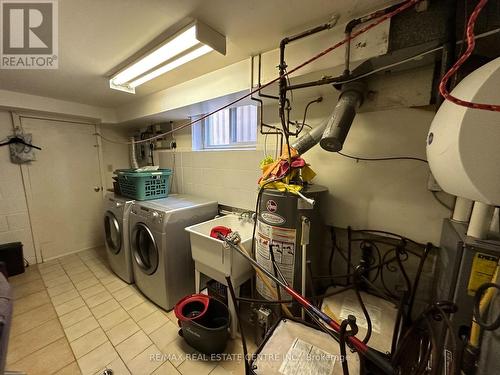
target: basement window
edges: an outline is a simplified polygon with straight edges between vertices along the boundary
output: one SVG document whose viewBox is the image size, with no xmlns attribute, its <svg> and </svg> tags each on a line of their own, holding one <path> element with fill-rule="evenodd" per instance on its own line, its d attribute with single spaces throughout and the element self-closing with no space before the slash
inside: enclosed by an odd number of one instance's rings
<svg viewBox="0 0 500 375">
<path fill-rule="evenodd" d="M 257 135 L 257 107 L 252 105 L 247 105 L 226 109 L 219 112 L 202 120 L 193 126 L 192 131 L 192 140 L 193 150 L 216 150 L 239 149 L 253 149 L 256 147 Z M 197 118 L 204 116 L 200 115 Z"/>
</svg>

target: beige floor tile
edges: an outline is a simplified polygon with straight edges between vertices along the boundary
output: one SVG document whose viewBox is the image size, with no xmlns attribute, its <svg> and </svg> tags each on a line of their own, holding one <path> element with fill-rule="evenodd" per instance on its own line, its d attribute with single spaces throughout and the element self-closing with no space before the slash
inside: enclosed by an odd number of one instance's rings
<svg viewBox="0 0 500 375">
<path fill-rule="evenodd" d="M 149 375 L 159 367 L 163 362 L 152 360 L 152 356 L 156 355 L 161 354 L 160 350 L 153 344 L 146 349 L 131 360 L 132 361 L 127 362 L 127 366 L 132 374 L 137 375 Z"/>
<path fill-rule="evenodd" d="M 153 312 L 157 311 L 157 309 L 152 303 L 148 302 L 144 302 L 136 306 L 128 311 L 131 317 L 136 321 L 138 321 L 153 313 Z"/>
<path fill-rule="evenodd" d="M 61 338 L 64 338 L 64 332 L 58 320 L 54 319 L 43 324 L 32 330 L 14 337 L 10 337 L 9 341 L 8 354 L 7 360 L 9 364 L 17 361 L 25 357 Z"/>
<path fill-rule="evenodd" d="M 13 317 L 11 329 L 10 336 L 13 337 L 28 331 L 48 321 L 55 319 L 57 316 L 51 303 L 49 303 L 38 307 L 19 315 Z"/>
<path fill-rule="evenodd" d="M 22 298 L 34 293 L 36 293 L 45 290 L 44 284 L 38 279 L 31 281 L 18 285 L 13 285 L 12 288 L 13 296 L 14 300 Z"/>
<path fill-rule="evenodd" d="M 180 374 L 174 366 L 169 361 L 165 361 L 159 368 L 154 371 L 152 375 L 180 375 Z"/>
<path fill-rule="evenodd" d="M 66 283 L 64 283 L 47 289 L 47 292 L 51 298 L 55 297 L 62 294 L 62 293 L 67 292 L 73 290 L 75 290 L 73 284 L 70 282 Z"/>
<path fill-rule="evenodd" d="M 49 297 L 45 290 L 34 293 L 22 298 L 15 300 L 13 306 L 13 314 L 14 316 L 22 314 L 35 308 L 40 306 L 51 302 Z"/>
<path fill-rule="evenodd" d="M 108 330 L 120 323 L 130 318 L 129 314 L 123 309 L 121 308 L 117 309 L 110 313 L 98 319 L 98 321 L 101 326 L 104 330 Z"/>
<path fill-rule="evenodd" d="M 79 273 L 75 275 L 72 275 L 71 278 L 72 282 L 73 280 L 73 283 L 78 283 L 91 278 L 95 277 L 92 272 L 88 271 L 86 272 Z"/>
<path fill-rule="evenodd" d="M 112 293 L 114 297 L 115 297 L 117 301 L 121 301 L 126 298 L 134 294 L 136 294 L 138 293 L 134 287 L 129 285 L 119 290 Z"/>
<path fill-rule="evenodd" d="M 139 331 L 133 335 L 125 340 L 123 342 L 116 346 L 116 349 L 120 355 L 121 358 L 127 363 L 137 355 L 143 351 L 153 343 L 143 331 Z"/>
<path fill-rule="evenodd" d="M 52 302 L 54 306 L 57 306 L 72 300 L 80 296 L 76 289 L 73 288 L 68 291 L 51 298 Z"/>
<path fill-rule="evenodd" d="M 120 279 L 117 280 L 115 280 L 110 283 L 105 285 L 106 289 L 111 292 L 117 291 L 129 285 Z"/>
<path fill-rule="evenodd" d="M 111 294 L 107 291 L 106 290 L 104 291 L 99 293 L 95 295 L 89 297 L 85 299 L 85 301 L 89 307 L 93 307 L 112 299 L 112 298 Z"/>
<path fill-rule="evenodd" d="M 79 273 L 85 272 L 89 272 L 89 270 L 87 266 L 82 262 L 81 262 L 77 264 L 72 264 L 68 266 L 63 266 L 66 271 L 70 277 L 74 275 L 81 274 Z"/>
<path fill-rule="evenodd" d="M 85 303 L 81 297 L 78 297 L 74 299 L 57 306 L 55 306 L 56 313 L 60 316 L 61 316 L 70 312 L 83 306 L 85 306 Z"/>
<path fill-rule="evenodd" d="M 171 321 L 166 321 L 168 322 L 148 335 L 151 339 L 157 346 L 161 350 L 165 350 L 170 343 L 175 340 L 178 336 L 179 327 L 175 325 Z"/>
<path fill-rule="evenodd" d="M 76 358 L 80 358 L 94 349 L 108 341 L 108 339 L 104 332 L 100 327 L 94 330 L 71 342 L 70 345 Z"/>
<path fill-rule="evenodd" d="M 218 367 L 223 367 L 227 372 L 235 374 L 244 373 L 243 350 L 242 345 L 240 340 L 229 340 L 226 348 L 225 353 L 229 353 L 235 355 L 240 355 L 240 357 L 235 358 L 222 361 L 219 363 Z M 247 345 L 249 354 L 254 353 L 256 349 L 256 347 L 252 340 L 248 340 Z"/>
<path fill-rule="evenodd" d="M 225 368 L 220 365 L 217 365 L 210 373 L 210 375 L 235 375 L 239 374 L 244 375 L 245 372 L 243 367 L 242 371 L 236 371 L 238 372 L 230 371 L 226 370 Z"/>
<path fill-rule="evenodd" d="M 48 280 L 65 275 L 65 272 L 63 268 L 58 264 L 54 264 L 49 267 L 43 268 L 39 268 L 40 273 L 42 277 L 44 280 Z"/>
<path fill-rule="evenodd" d="M 98 305 L 91 308 L 92 313 L 93 313 L 96 318 L 100 318 L 117 309 L 121 308 L 121 306 L 115 299 L 111 299 L 99 305 Z"/>
<path fill-rule="evenodd" d="M 96 371 L 95 375 L 102 375 L 103 371 L 107 369 L 111 369 L 115 375 L 130 375 L 130 373 L 128 369 L 124 363 L 119 357 L 112 362 L 108 364 L 97 372 Z"/>
<path fill-rule="evenodd" d="M 64 328 L 67 338 L 71 342 L 91 331 L 99 327 L 98 323 L 93 316 L 91 316 L 69 327 Z"/>
<path fill-rule="evenodd" d="M 70 364 L 75 360 L 70 348 L 65 338 L 60 339 L 30 355 L 11 365 L 17 371 L 23 371 L 30 375 L 48 375 L 58 371 Z"/>
<path fill-rule="evenodd" d="M 149 334 L 160 327 L 166 323 L 170 321 L 167 316 L 166 316 L 159 311 L 157 310 L 151 314 L 139 321 L 138 320 L 138 325 L 143 329 L 146 334 Z"/>
<path fill-rule="evenodd" d="M 44 282 L 45 283 L 49 283 L 56 279 L 66 276 L 67 276 L 66 271 L 65 273 L 64 269 L 60 268 L 61 269 L 58 269 L 46 274 L 42 274 L 42 278 Z M 50 285 L 54 286 L 53 284 Z"/>
<path fill-rule="evenodd" d="M 93 276 L 92 277 L 76 283 L 75 284 L 76 289 L 80 291 L 95 285 L 98 284 L 99 284 L 99 280 Z"/>
<path fill-rule="evenodd" d="M 83 375 L 93 375 L 99 370 L 103 368 L 108 364 L 112 362 L 119 357 L 112 345 L 108 341 L 100 346 L 90 352 L 77 360 Z"/>
<path fill-rule="evenodd" d="M 56 259 L 53 260 L 44 262 L 45 263 L 41 263 L 37 264 L 37 266 L 40 272 L 43 273 L 51 272 L 53 268 L 58 267 L 60 268 L 61 266 L 58 260 Z"/>
<path fill-rule="evenodd" d="M 41 282 L 41 276 L 36 266 L 31 266 L 27 268 L 26 268 L 24 273 L 17 275 L 9 277 L 8 281 L 12 285 L 20 285 L 31 281 L 40 280 Z"/>
<path fill-rule="evenodd" d="M 56 372 L 54 375 L 81 375 L 81 372 L 78 365 L 76 361 L 70 364 L 62 369 Z"/>
<path fill-rule="evenodd" d="M 132 294 L 119 302 L 125 310 L 129 310 L 142 303 L 146 301 L 145 298 L 137 294 Z"/>
<path fill-rule="evenodd" d="M 133 320 L 129 318 L 115 326 L 106 332 L 112 344 L 116 346 L 123 341 L 141 329 Z"/>
<path fill-rule="evenodd" d="M 111 271 L 108 269 L 104 267 L 98 267 L 100 268 L 95 269 L 91 270 L 98 279 L 103 279 L 108 277 Z"/>
<path fill-rule="evenodd" d="M 60 285 L 64 283 L 70 283 L 71 281 L 69 277 L 65 274 L 64 275 L 57 277 L 53 279 L 48 280 L 44 279 L 45 286 L 48 288 L 54 287 Z"/>
<path fill-rule="evenodd" d="M 76 253 L 71 254 L 67 255 L 58 258 L 59 262 L 63 265 L 72 263 L 76 261 L 80 261 L 80 259 Z"/>
<path fill-rule="evenodd" d="M 206 361 L 194 359 L 188 359 L 183 361 L 177 369 L 181 374 L 186 375 L 194 374 L 199 375 L 208 375 L 217 366 L 217 362 L 210 361 Z"/>
<path fill-rule="evenodd" d="M 109 272 L 107 272 L 107 275 L 103 277 L 100 277 L 100 282 L 106 286 L 111 284 L 115 282 L 116 281 L 122 281 L 118 277 L 113 274 Z"/>
<path fill-rule="evenodd" d="M 166 313 L 166 314 L 169 319 L 175 324 L 177 325 L 178 320 L 176 316 L 175 317 L 175 313 L 174 310 L 172 310 Z"/>
<path fill-rule="evenodd" d="M 81 260 L 82 259 L 84 261 L 88 259 L 96 258 L 97 254 L 93 249 L 90 250 L 86 250 L 82 251 L 77 254 Z"/>
<path fill-rule="evenodd" d="M 86 299 L 97 294 L 107 290 L 101 284 L 97 284 L 95 285 L 90 287 L 82 290 L 80 292 L 82 298 Z"/>
<path fill-rule="evenodd" d="M 172 341 L 163 351 L 165 354 L 169 355 L 169 359 L 176 368 L 186 359 L 186 354 L 193 354 L 198 353 L 187 344 L 183 338 L 178 337 Z"/>
<path fill-rule="evenodd" d="M 69 327 L 91 316 L 92 314 L 90 310 L 89 310 L 87 306 L 83 306 L 79 308 L 61 316 L 59 318 L 61 325 L 65 328 Z"/>
</svg>

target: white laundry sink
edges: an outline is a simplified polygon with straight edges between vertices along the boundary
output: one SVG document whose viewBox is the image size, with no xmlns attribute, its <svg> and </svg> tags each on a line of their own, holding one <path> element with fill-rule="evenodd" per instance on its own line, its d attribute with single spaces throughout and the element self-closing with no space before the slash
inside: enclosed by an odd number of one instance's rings
<svg viewBox="0 0 500 375">
<path fill-rule="evenodd" d="M 239 286 L 251 276 L 253 271 L 250 263 L 241 255 L 234 250 L 224 245 L 224 241 L 210 237 L 211 228 L 218 226 L 224 226 L 238 232 L 241 237 L 241 244 L 250 254 L 252 243 L 253 221 L 248 219 L 242 219 L 236 215 L 226 215 L 215 219 L 185 228 L 190 234 L 192 257 L 195 263 L 196 271 L 204 274 L 226 285 L 225 276 L 230 276 L 235 287 Z"/>
</svg>

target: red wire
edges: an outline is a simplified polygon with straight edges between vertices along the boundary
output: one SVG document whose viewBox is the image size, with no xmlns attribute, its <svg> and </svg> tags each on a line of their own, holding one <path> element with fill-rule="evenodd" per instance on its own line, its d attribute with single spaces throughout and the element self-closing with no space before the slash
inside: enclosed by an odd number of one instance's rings
<svg viewBox="0 0 500 375">
<path fill-rule="evenodd" d="M 318 59 L 341 46 L 360 35 L 389 19 L 418 3 L 423 0 L 408 0 L 403 5 L 379 18 L 379 19 L 373 22 L 353 33 L 348 37 L 340 41 L 316 55 L 290 70 L 263 85 L 236 99 L 225 105 L 194 120 L 184 124 L 171 131 L 166 132 L 143 140 L 135 141 L 135 144 L 145 143 L 165 136 L 166 135 L 193 125 L 198 122 L 218 112 L 231 106 L 252 95 L 276 82 Z M 108 140 L 107 139 L 101 136 L 103 139 Z"/>
<path fill-rule="evenodd" d="M 448 81 L 459 69 L 470 56 L 474 50 L 475 46 L 475 40 L 474 29 L 476 21 L 481 11 L 489 0 L 480 0 L 476 6 L 469 19 L 467 25 L 466 33 L 467 41 L 467 49 L 451 68 L 443 77 L 439 85 L 440 94 L 447 100 L 461 106 L 478 109 L 491 111 L 500 112 L 500 105 L 476 103 L 460 99 L 450 94 L 447 88 Z"/>
</svg>

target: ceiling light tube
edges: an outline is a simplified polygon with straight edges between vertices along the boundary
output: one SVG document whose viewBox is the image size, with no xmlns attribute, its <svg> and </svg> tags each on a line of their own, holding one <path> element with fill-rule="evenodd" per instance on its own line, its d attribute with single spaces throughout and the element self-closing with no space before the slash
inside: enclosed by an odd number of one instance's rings
<svg viewBox="0 0 500 375">
<path fill-rule="evenodd" d="M 204 45 L 176 59 L 171 62 L 156 69 L 149 73 L 144 75 L 133 81 L 128 85 L 133 88 L 134 88 L 142 84 L 163 74 L 176 68 L 209 52 L 213 51 L 212 47 Z"/>
<path fill-rule="evenodd" d="M 225 56 L 226 50 L 226 42 L 225 37 L 209 27 L 198 21 L 194 21 L 170 37 L 136 60 L 132 62 L 125 68 L 121 70 L 112 76 L 109 82 L 111 88 L 132 93 L 135 93 L 135 87 L 176 68 L 209 52 L 215 49 Z"/>
</svg>

